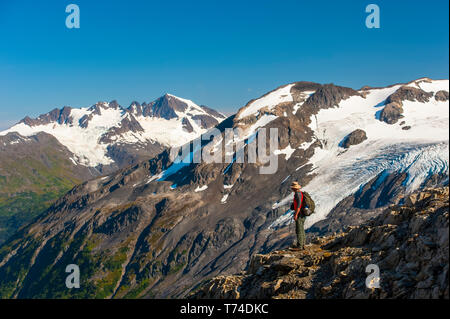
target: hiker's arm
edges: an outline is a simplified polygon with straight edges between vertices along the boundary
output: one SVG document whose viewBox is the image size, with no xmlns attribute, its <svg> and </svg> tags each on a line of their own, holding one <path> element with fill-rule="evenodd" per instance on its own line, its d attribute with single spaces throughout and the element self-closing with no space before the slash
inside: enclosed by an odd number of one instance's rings
<svg viewBox="0 0 450 319">
<path fill-rule="evenodd" d="M 300 214 L 300 208 L 302 207 L 298 207 L 296 211 L 295 210 L 294 219 L 295 220 L 299 219 L 298 218 L 299 212 Z"/>
</svg>

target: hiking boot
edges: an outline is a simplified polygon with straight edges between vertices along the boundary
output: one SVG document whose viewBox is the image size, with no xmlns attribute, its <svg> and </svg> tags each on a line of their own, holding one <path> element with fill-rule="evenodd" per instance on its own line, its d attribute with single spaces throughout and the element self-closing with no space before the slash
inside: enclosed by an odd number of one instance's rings
<svg viewBox="0 0 450 319">
<path fill-rule="evenodd" d="M 299 246 L 298 244 L 296 244 L 292 245 L 289 249 L 289 250 L 294 251 L 300 251 L 304 250 L 304 247 Z"/>
</svg>

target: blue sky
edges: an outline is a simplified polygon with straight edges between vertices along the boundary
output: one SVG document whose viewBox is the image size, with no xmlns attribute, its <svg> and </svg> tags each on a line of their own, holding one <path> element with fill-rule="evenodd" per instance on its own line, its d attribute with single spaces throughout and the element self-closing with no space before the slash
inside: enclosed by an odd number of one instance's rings
<svg viewBox="0 0 450 319">
<path fill-rule="evenodd" d="M 0 0 L 0 130 L 28 115 L 34 116 L 65 105 L 78 107 L 91 105 L 100 100 L 116 100 L 127 107 L 131 101 L 150 101 L 168 92 L 231 114 L 251 99 L 288 82 L 304 80 L 336 84 L 358 88 L 364 85 L 381 86 L 427 76 L 433 78 L 448 78 L 449 59 L 448 0 L 412 1 L 390 0 L 350 1 L 294 1 L 288 0 L 228 1 L 166 1 L 60 0 L 50 1 Z M 365 6 L 375 2 L 381 10 L 381 29 L 369 29 L 365 27 Z M 80 7 L 81 29 L 67 29 L 65 7 L 73 2 Z"/>
</svg>

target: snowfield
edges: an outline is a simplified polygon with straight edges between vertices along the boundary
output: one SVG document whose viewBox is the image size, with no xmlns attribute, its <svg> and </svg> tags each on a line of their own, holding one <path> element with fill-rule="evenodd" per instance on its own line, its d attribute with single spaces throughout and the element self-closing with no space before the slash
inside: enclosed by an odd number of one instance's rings
<svg viewBox="0 0 450 319">
<path fill-rule="evenodd" d="M 45 125 L 33 126 L 29 126 L 24 123 L 20 123 L 3 132 L 0 132 L 0 135 L 5 135 L 10 132 L 17 132 L 24 136 L 31 136 L 39 132 L 44 132 L 53 135 L 60 143 L 68 148 L 71 152 L 75 154 L 75 160 L 80 164 L 87 166 L 107 165 L 113 163 L 112 159 L 107 156 L 107 144 L 103 144 L 98 141 L 102 135 L 106 133 L 108 129 L 119 124 L 123 116 L 122 112 L 117 109 L 101 109 L 102 115 L 93 115 L 88 127 L 83 129 L 78 123 L 83 116 L 91 114 L 94 111 L 90 111 L 86 108 L 72 110 L 71 114 L 73 117 L 73 125 L 67 124 L 50 123 Z"/>
</svg>

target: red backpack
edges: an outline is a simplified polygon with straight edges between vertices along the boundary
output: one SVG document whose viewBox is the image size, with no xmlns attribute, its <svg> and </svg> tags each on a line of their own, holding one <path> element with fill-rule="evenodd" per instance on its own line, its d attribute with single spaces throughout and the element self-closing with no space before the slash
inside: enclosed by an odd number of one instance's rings
<svg viewBox="0 0 450 319">
<path fill-rule="evenodd" d="M 292 206 L 291 204 L 291 209 L 295 211 L 296 211 L 299 206 L 300 206 L 300 213 L 304 216 L 310 216 L 314 211 L 315 206 L 314 203 L 310 197 L 308 193 L 304 193 L 300 191 L 299 190 L 300 196 L 299 201 L 301 202 L 299 204 L 297 197 L 298 199 L 297 193 L 294 194 L 294 200 Z"/>
</svg>

